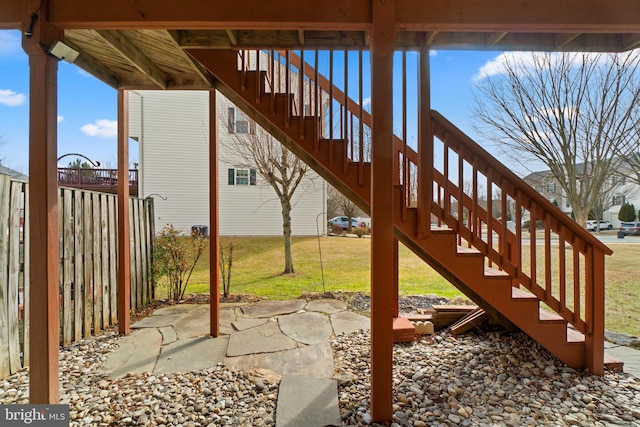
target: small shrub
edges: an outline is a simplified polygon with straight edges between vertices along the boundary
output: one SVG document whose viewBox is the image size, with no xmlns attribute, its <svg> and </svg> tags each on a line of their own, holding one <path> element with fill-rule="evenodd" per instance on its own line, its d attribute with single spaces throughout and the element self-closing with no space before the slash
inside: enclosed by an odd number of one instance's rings
<svg viewBox="0 0 640 427">
<path fill-rule="evenodd" d="M 332 234 L 339 235 L 341 235 L 344 231 L 343 227 L 336 225 L 332 225 L 332 231 L 331 229 Z"/>
<path fill-rule="evenodd" d="M 178 300 L 183 299 L 186 288 L 196 264 L 202 255 L 206 246 L 207 239 L 204 235 L 196 233 L 189 237 L 184 236 L 170 224 L 162 229 L 155 242 L 154 277 L 161 277 L 166 276 L 168 281 L 168 291 L 167 295 L 169 299 Z"/>
<path fill-rule="evenodd" d="M 359 238 L 365 235 L 369 234 L 367 229 L 360 227 L 356 227 L 352 228 L 353 235 L 354 234 L 356 234 Z"/>
<path fill-rule="evenodd" d="M 219 247 L 219 261 L 221 276 L 223 284 L 223 294 L 224 298 L 229 297 L 231 280 L 231 273 L 233 261 L 233 249 L 238 246 L 238 242 L 231 241 L 225 245 L 221 243 Z"/>
</svg>

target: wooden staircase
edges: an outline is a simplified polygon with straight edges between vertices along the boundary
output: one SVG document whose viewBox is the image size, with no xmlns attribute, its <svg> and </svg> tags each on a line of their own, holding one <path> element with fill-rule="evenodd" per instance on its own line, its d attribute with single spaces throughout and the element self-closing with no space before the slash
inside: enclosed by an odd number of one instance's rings
<svg viewBox="0 0 640 427">
<path fill-rule="evenodd" d="M 569 218 L 434 110 L 429 113 L 433 137 L 420 141 L 419 150 L 434 150 L 434 143 L 439 144 L 444 156 L 441 166 L 422 166 L 418 154 L 400 138 L 395 139 L 397 181 L 394 208 L 395 234 L 398 239 L 493 317 L 518 327 L 568 365 L 577 368 L 588 368 L 597 375 L 603 373 L 604 309 L 604 256 L 611 254 L 610 250 Z M 363 136 L 353 138 L 354 130 L 371 124 L 371 117 L 362 107 L 362 103 L 349 98 L 328 79 L 294 53 L 233 51 L 192 50 L 188 53 L 210 70 L 219 82 L 216 88 L 329 182 L 364 210 L 369 211 L 371 184 L 371 165 L 366 159 Z M 521 227 L 525 215 L 532 224 L 541 223 L 543 228 L 537 232 Z M 501 212 L 514 211 L 514 225 L 496 216 L 498 208 Z M 471 189 L 463 189 L 464 175 L 471 176 Z M 334 125 L 333 114 L 332 108 L 340 113 L 340 125 Z M 490 202 L 481 203 L 483 193 Z M 319 64 L 316 52 L 314 64 Z"/>
</svg>

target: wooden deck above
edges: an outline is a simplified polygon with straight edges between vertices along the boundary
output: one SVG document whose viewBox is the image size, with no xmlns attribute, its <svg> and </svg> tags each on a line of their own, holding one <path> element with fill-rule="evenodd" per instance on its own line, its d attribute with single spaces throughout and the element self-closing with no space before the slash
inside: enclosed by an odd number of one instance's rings
<svg viewBox="0 0 640 427">
<path fill-rule="evenodd" d="M 117 194 L 117 186 L 118 180 L 117 173 L 117 169 L 77 168 L 58 168 L 57 175 L 58 185 L 68 187 L 93 191 Z M 129 192 L 131 196 L 138 196 L 138 169 L 131 169 L 129 172 Z"/>
</svg>

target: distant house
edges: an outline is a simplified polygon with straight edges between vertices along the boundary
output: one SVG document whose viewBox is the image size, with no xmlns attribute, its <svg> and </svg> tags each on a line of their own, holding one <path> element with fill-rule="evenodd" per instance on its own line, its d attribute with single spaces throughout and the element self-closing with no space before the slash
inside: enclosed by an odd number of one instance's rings
<svg viewBox="0 0 640 427">
<path fill-rule="evenodd" d="M 25 175 L 17 171 L 2 165 L 0 161 L 0 174 L 9 175 L 12 179 L 17 181 L 28 182 L 28 177 Z"/>
<path fill-rule="evenodd" d="M 129 97 L 129 137 L 138 142 L 139 160 L 139 197 L 154 197 L 156 231 L 169 223 L 187 234 L 194 225 L 209 225 L 209 92 L 203 91 L 132 91 Z M 255 126 L 238 108 L 219 93 L 217 109 L 222 115 L 218 118 L 219 152 L 219 181 L 220 235 L 234 235 L 273 236 L 282 234 L 282 220 L 280 204 L 273 189 L 252 168 L 242 167 L 242 163 L 228 147 L 235 134 L 251 132 Z M 326 229 L 326 184 L 312 170 L 300 185 L 294 197 L 292 216 L 292 235 L 316 235 L 318 229 L 323 233 Z"/>
<path fill-rule="evenodd" d="M 630 171 L 629 166 L 623 165 L 617 174 L 613 175 L 607 185 L 607 189 L 602 196 L 602 219 L 611 222 L 614 228 L 618 228 L 621 224 L 617 217 L 621 206 L 625 203 L 633 204 L 637 212 L 640 207 L 640 186 L 626 177 Z M 571 215 L 572 209 L 568 199 L 559 182 L 549 170 L 545 170 L 531 173 L 523 179 L 542 195 L 568 215 Z"/>
</svg>

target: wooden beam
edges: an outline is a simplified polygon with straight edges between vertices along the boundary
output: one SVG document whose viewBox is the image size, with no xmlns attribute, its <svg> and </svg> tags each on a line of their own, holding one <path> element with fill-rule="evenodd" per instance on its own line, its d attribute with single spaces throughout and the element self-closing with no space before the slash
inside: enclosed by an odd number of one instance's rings
<svg viewBox="0 0 640 427">
<path fill-rule="evenodd" d="M 304 29 L 299 29 L 298 32 L 298 37 L 300 46 L 304 46 L 305 44 L 305 33 Z"/>
<path fill-rule="evenodd" d="M 640 44 L 640 34 L 634 34 L 630 35 L 623 35 L 622 38 L 622 50 L 629 50 L 637 48 Z"/>
<path fill-rule="evenodd" d="M 236 46 L 238 43 L 237 38 L 236 31 L 228 30 L 229 29 L 225 30 L 226 33 L 230 43 L 232 46 Z"/>
<path fill-rule="evenodd" d="M 219 221 L 218 198 L 218 114 L 216 99 L 217 99 L 217 93 L 216 89 L 209 91 L 209 184 L 210 244 L 210 331 L 211 336 L 216 337 L 220 335 L 220 275 L 221 273 L 219 263 Z"/>
<path fill-rule="evenodd" d="M 30 77 L 29 128 L 29 178 L 30 194 L 28 202 L 30 215 L 29 224 L 29 238 L 30 276 L 29 297 L 30 335 L 28 344 L 30 348 L 29 401 L 33 404 L 54 404 L 59 402 L 59 326 L 60 322 L 59 287 L 59 240 L 57 170 L 57 60 L 45 53 L 41 46 L 49 46 L 62 35 L 41 18 L 33 28 L 33 35 L 28 38 L 23 36 L 23 47 L 29 56 Z M 27 6 L 36 10 L 38 2 L 30 1 Z"/>
<path fill-rule="evenodd" d="M 560 48 L 564 47 L 570 43 L 581 35 L 580 33 L 562 33 L 560 34 L 555 34 L 555 36 L 556 48 Z"/>
<path fill-rule="evenodd" d="M 31 3 L 29 2 L 23 2 L 12 0 L 0 0 L 0 22 L 0 30 L 9 29 L 21 29 L 21 24 L 25 17 L 25 7 Z"/>
<path fill-rule="evenodd" d="M 392 303 L 395 298 L 394 281 L 396 264 L 393 256 L 389 255 L 389 250 L 394 247 L 394 165 L 393 100 L 393 62 L 395 43 L 394 19 L 396 11 L 396 0 L 388 0 L 383 2 L 372 0 L 373 16 L 373 25 L 371 33 L 371 81 L 372 113 L 373 118 L 371 153 L 372 160 L 371 207 L 372 228 L 371 251 L 371 413 L 374 422 L 392 421 L 393 381 L 393 321 L 395 309 Z"/>
<path fill-rule="evenodd" d="M 492 46 L 496 45 L 508 34 L 505 32 L 502 32 L 498 33 L 489 33 L 487 36 L 487 43 Z"/>
<path fill-rule="evenodd" d="M 95 32 L 96 35 L 110 45 L 114 49 L 133 66 L 143 73 L 161 89 L 166 89 L 166 75 L 162 70 L 126 37 L 119 31 L 108 31 L 100 30 Z"/>
<path fill-rule="evenodd" d="M 182 0 L 178 8 L 173 0 L 95 0 L 89 3 L 75 0 L 57 0 L 48 4 L 49 21 L 60 28 L 123 29 L 127 28 L 196 29 L 306 29 L 367 30 L 371 25 L 371 3 L 367 0 L 285 0 L 277 2 L 266 2 L 262 0 L 244 0 L 240 8 L 236 2 L 216 1 L 214 5 L 198 0 Z M 636 0 L 574 0 L 570 1 L 540 0 L 533 2 L 526 0 L 490 0 L 479 2 L 464 0 L 398 0 L 395 29 L 423 31 L 447 31 L 524 32 L 537 31 L 560 32 L 640 32 L 640 10 Z M 22 0 L 3 0 L 11 11 Z M 15 15 L 6 20 L 15 20 Z"/>
<path fill-rule="evenodd" d="M 179 40 L 180 36 L 178 31 L 168 31 L 169 38 L 176 50 L 190 65 L 196 73 L 202 80 L 206 84 L 211 87 L 215 87 L 215 81 L 212 76 L 201 64 L 196 61 L 182 49 L 179 45 Z"/>
<path fill-rule="evenodd" d="M 130 311 L 131 307 L 130 294 L 131 269 L 130 264 L 130 235 L 129 204 L 129 184 L 128 127 L 129 113 L 128 92 L 124 90 L 118 90 L 118 174 L 117 215 L 118 237 L 118 259 L 117 280 L 118 292 L 117 296 L 118 306 L 118 325 L 120 334 L 127 336 L 130 332 Z"/>
</svg>

